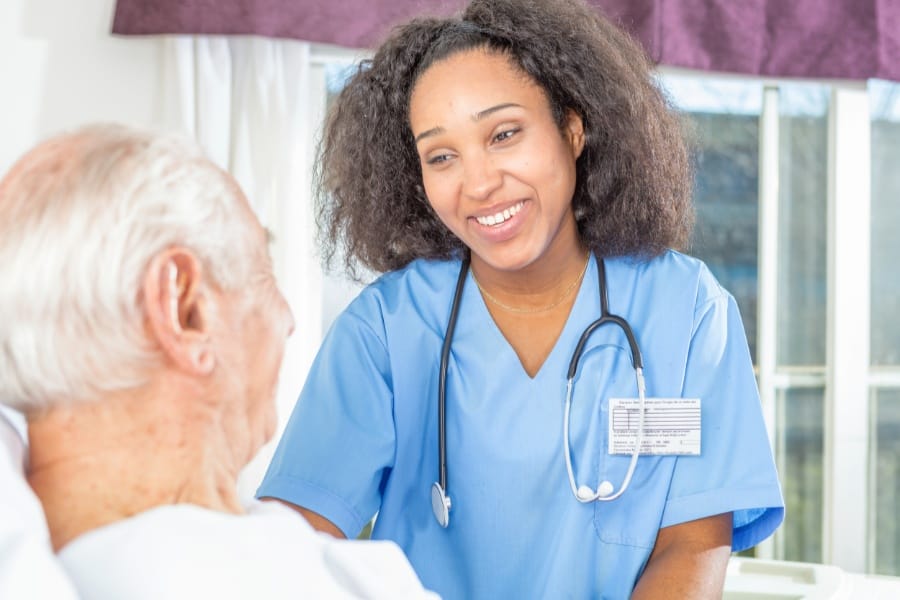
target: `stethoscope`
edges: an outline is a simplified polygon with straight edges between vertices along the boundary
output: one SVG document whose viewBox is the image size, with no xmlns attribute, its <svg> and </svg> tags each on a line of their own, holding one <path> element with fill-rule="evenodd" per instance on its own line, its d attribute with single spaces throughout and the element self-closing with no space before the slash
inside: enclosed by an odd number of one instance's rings
<svg viewBox="0 0 900 600">
<path fill-rule="evenodd" d="M 615 500 L 625 492 L 631 481 L 643 442 L 644 430 L 645 387 L 641 354 L 631 327 L 624 318 L 609 313 L 604 260 L 597 256 L 597 265 L 601 306 L 601 316 L 584 330 L 574 350 L 567 373 L 566 395 L 563 424 L 564 453 L 568 477 L 572 493 L 580 503 Z M 615 491 L 611 481 L 603 480 L 595 490 L 586 485 L 577 486 L 572 465 L 569 438 L 569 422 L 573 388 L 579 359 L 590 336 L 600 327 L 609 323 L 616 325 L 623 331 L 629 343 L 639 396 L 639 409 L 638 428 L 634 448 L 629 465 L 619 490 Z M 439 481 L 432 484 L 431 492 L 432 509 L 439 524 L 446 529 L 449 523 L 449 512 L 452 505 L 447 486 L 446 433 L 446 396 L 447 374 L 451 344 L 458 317 L 460 303 L 470 264 L 470 259 L 467 255 L 460 268 L 441 354 L 439 375 L 438 408 Z"/>
</svg>

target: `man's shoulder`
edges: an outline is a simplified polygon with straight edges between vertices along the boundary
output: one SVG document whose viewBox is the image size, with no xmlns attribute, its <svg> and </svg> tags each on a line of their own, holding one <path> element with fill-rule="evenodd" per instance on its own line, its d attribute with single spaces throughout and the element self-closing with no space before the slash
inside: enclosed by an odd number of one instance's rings
<svg viewBox="0 0 900 600">
<path fill-rule="evenodd" d="M 385 580 L 392 591 L 402 584 L 412 591 L 420 585 L 397 547 L 335 540 L 312 529 L 302 516 L 280 505 L 256 502 L 244 515 L 233 515 L 187 505 L 161 507 L 81 536 L 62 550 L 60 558 L 83 595 L 101 600 L 123 597 L 136 599 L 216 597 L 221 598 L 263 597 L 272 599 L 291 598 L 311 592 L 333 598 L 354 597 L 355 591 L 365 591 Z M 370 567 L 374 564 L 383 567 L 383 573 Z M 372 597 L 390 597 L 377 594 L 367 594 Z"/>
<path fill-rule="evenodd" d="M 157 507 L 134 516 L 85 533 L 65 547 L 59 555 L 65 560 L 83 554 L 112 553 L 114 548 L 122 559 L 138 553 L 144 560 L 159 560 L 167 563 L 174 554 L 202 552 L 209 556 L 217 555 L 221 558 L 237 552 L 243 553 L 250 544 L 271 547 L 284 539 L 298 546 L 315 534 L 301 516 L 284 507 L 253 506 L 247 514 L 231 514 L 194 505 L 181 504 Z M 178 544 L 172 545 L 173 538 L 178 538 Z M 118 553 L 118 549 L 124 549 L 124 554 Z M 273 536 L 274 531 L 281 532 Z"/>
<path fill-rule="evenodd" d="M 272 535 L 275 528 L 265 525 L 274 519 L 270 516 L 249 515 L 245 516 L 232 515 L 195 506 L 177 505 L 156 508 L 127 519 L 90 531 L 74 540 L 61 550 L 59 557 L 81 593 L 92 598 L 114 598 L 127 591 L 127 596 L 134 598 L 135 590 L 140 590 L 140 598 L 165 597 L 207 597 L 225 591 L 230 593 L 225 597 L 240 597 L 238 593 L 254 586 L 245 578 L 266 575 L 259 570 L 266 571 L 288 540 L 295 540 L 304 530 L 291 531 L 291 520 L 281 517 L 277 535 Z M 298 541 L 290 544 L 292 552 L 303 543 Z M 273 536 L 264 543 L 264 535 Z"/>
</svg>

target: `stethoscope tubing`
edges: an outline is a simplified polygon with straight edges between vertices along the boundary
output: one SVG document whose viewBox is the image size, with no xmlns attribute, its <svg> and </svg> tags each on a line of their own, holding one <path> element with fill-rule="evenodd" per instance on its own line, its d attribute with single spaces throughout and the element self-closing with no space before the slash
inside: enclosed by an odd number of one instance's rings
<svg viewBox="0 0 900 600">
<path fill-rule="evenodd" d="M 618 491 L 612 491 L 606 492 L 603 488 L 604 483 L 612 486 L 608 481 L 602 482 L 596 491 L 592 490 L 590 495 L 582 496 L 576 483 L 571 458 L 571 449 L 569 437 L 569 427 L 573 382 L 573 378 L 567 379 L 566 399 L 564 411 L 563 430 L 563 447 L 568 478 L 573 495 L 580 503 L 588 503 L 596 501 L 611 501 L 620 497 L 628 488 L 635 470 L 642 445 L 644 436 L 645 402 L 645 386 L 642 369 L 638 366 L 635 370 L 639 397 L 639 414 L 637 435 L 628 468 Z"/>
<path fill-rule="evenodd" d="M 446 392 L 449 358 L 453 336 L 458 318 L 460 302 L 467 277 L 471 257 L 467 254 L 462 263 L 455 288 L 454 299 L 442 347 L 440 363 L 439 380 L 438 422 L 439 468 L 439 483 L 442 490 L 447 491 L 446 427 Z"/>
<path fill-rule="evenodd" d="M 632 329 L 624 318 L 610 313 L 608 307 L 608 299 L 606 283 L 605 263 L 602 258 L 596 257 L 597 263 L 601 309 L 601 316 L 587 327 L 582 334 L 572 355 L 567 374 L 567 380 L 572 380 L 577 370 L 577 366 L 587 341 L 596 329 L 607 323 L 614 323 L 624 332 L 630 347 L 634 369 L 643 369 L 642 356 Z"/>
<path fill-rule="evenodd" d="M 644 437 L 645 387 L 642 356 L 633 331 L 625 318 L 609 313 L 604 260 L 597 255 L 598 281 L 602 316 L 587 327 L 580 337 L 572 356 L 567 373 L 566 395 L 563 428 L 564 453 L 568 477 L 575 498 L 582 504 L 598 500 L 609 501 L 620 497 L 627 489 L 634 473 Z M 569 439 L 569 421 L 574 380 L 579 360 L 590 337 L 599 327 L 609 323 L 618 326 L 623 332 L 629 344 L 639 395 L 639 420 L 634 449 L 626 474 L 618 491 L 606 490 L 604 486 L 612 487 L 608 481 L 602 482 L 596 491 L 580 495 L 572 466 Z M 432 486 L 432 507 L 439 524 L 446 528 L 449 523 L 450 500 L 447 483 L 448 478 L 446 448 L 446 393 L 449 359 L 453 336 L 458 318 L 462 295 L 470 265 L 470 256 L 466 255 L 461 264 L 441 353 L 439 370 L 438 411 L 438 433 L 439 481 Z"/>
</svg>

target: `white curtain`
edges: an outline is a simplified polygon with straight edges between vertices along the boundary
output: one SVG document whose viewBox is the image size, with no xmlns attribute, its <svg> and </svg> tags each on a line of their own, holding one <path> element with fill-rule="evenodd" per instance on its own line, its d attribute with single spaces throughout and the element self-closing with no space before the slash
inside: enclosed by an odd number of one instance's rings
<svg viewBox="0 0 900 600">
<path fill-rule="evenodd" d="M 313 141 L 321 116 L 314 108 L 322 101 L 312 95 L 320 86 L 312 85 L 309 43 L 255 37 L 188 36 L 167 38 L 163 63 L 163 118 L 167 128 L 179 130 L 196 138 L 215 162 L 235 176 L 263 224 L 274 233 L 272 254 L 280 286 L 293 310 L 297 327 L 287 345 L 278 394 L 279 430 L 275 440 L 263 449 L 242 475 L 239 486 L 242 497 L 250 497 L 260 481 L 282 429 L 290 413 L 321 338 L 322 276 L 313 246 L 314 232 L 310 176 L 313 157 Z"/>
</svg>

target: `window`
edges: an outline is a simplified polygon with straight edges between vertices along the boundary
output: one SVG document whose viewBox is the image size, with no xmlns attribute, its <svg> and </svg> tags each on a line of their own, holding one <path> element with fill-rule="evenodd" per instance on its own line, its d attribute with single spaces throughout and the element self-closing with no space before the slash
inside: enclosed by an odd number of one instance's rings
<svg viewBox="0 0 900 600">
<path fill-rule="evenodd" d="M 741 312 L 752 356 L 756 357 L 757 301 L 757 269 L 759 158 L 759 125 L 762 106 L 762 85 L 755 82 L 727 81 L 679 76 L 666 76 L 661 81 L 682 113 L 688 140 L 695 153 L 694 197 L 697 219 L 689 253 L 705 261 L 721 284 L 735 296 Z"/>
<path fill-rule="evenodd" d="M 834 287 L 839 275 L 829 260 L 836 247 L 843 248 L 853 225 L 835 217 L 837 202 L 843 208 L 853 201 L 866 208 L 866 185 L 859 186 L 855 198 L 838 185 L 868 168 L 863 158 L 846 168 L 844 156 L 835 152 L 840 127 L 854 118 L 852 102 L 835 103 L 835 97 L 854 99 L 865 91 L 813 82 L 765 82 L 755 79 L 665 72 L 660 80 L 684 115 L 697 147 L 695 194 L 697 225 L 691 253 L 702 259 L 738 301 L 759 380 L 761 400 L 767 418 L 784 491 L 787 512 L 783 528 L 755 551 L 759 556 L 798 561 L 835 562 L 853 571 L 866 570 L 864 559 L 842 561 L 866 544 L 855 542 L 866 535 L 846 515 L 866 515 L 867 494 L 848 494 L 845 489 L 865 489 L 866 456 L 844 453 L 857 431 L 841 417 L 866 399 L 855 392 L 866 387 L 864 374 L 850 374 L 851 383 L 836 386 L 834 376 L 847 355 L 828 351 L 837 331 L 852 329 L 851 314 L 828 312 L 840 294 L 842 302 L 853 290 Z M 877 421 L 879 464 L 883 470 L 891 455 L 889 417 Z M 897 487 L 876 496 L 884 507 L 896 499 Z M 850 142 L 840 150 L 866 157 L 867 149 Z M 885 223 L 898 223 L 895 200 L 892 215 L 885 215 Z M 873 281 L 873 285 L 898 285 L 897 275 L 887 276 L 889 283 Z M 886 348 L 899 348 L 896 332 Z M 879 475 L 879 491 L 890 485 Z M 884 313 L 895 314 L 900 306 L 892 305 Z M 894 530 L 879 529 L 879 540 Z M 861 256 L 857 267 L 864 270 L 866 258 Z M 897 189 L 884 195 L 897 199 Z"/>
<path fill-rule="evenodd" d="M 872 472 L 874 483 L 874 528 L 871 535 L 873 550 L 870 562 L 872 572 L 884 574 L 900 574 L 900 526 L 897 519 L 897 511 L 900 504 L 900 389 L 877 388 L 873 392 L 874 409 L 872 410 L 873 422 L 873 445 Z"/>
<path fill-rule="evenodd" d="M 362 286 L 339 271 L 342 260 L 342 256 L 336 256 L 334 260 L 334 272 L 325 274 L 323 284 L 322 331 L 327 332 L 333 321 L 359 292 Z M 358 59 L 347 53 L 341 53 L 336 56 L 330 53 L 320 57 L 322 66 L 321 71 L 324 82 L 325 97 L 323 101 L 323 115 L 328 110 L 348 79 L 358 69 Z"/>
<path fill-rule="evenodd" d="M 897 522 L 897 511 L 900 504 L 900 318 L 900 271 L 897 258 L 900 254 L 900 238 L 897 234 L 900 223 L 900 101 L 900 85 L 873 81 L 870 86 L 872 128 L 871 135 L 872 152 L 871 289 L 871 347 L 870 354 L 872 387 L 870 397 L 870 493 L 872 498 L 870 523 L 869 566 L 874 573 L 900 574 L 900 527 Z"/>
<path fill-rule="evenodd" d="M 777 89 L 777 155 L 778 183 L 777 232 L 766 232 L 776 238 L 774 338 L 767 352 L 774 352 L 775 369 L 771 382 L 775 387 L 776 435 L 775 452 L 786 504 L 785 523 L 774 537 L 774 555 L 778 558 L 796 561 L 819 562 L 823 560 L 823 521 L 826 398 L 825 391 L 827 284 L 827 184 L 829 88 L 815 84 L 780 84 Z"/>
</svg>

